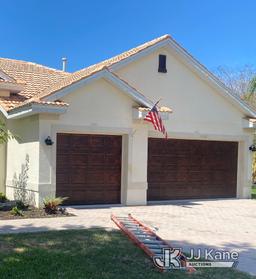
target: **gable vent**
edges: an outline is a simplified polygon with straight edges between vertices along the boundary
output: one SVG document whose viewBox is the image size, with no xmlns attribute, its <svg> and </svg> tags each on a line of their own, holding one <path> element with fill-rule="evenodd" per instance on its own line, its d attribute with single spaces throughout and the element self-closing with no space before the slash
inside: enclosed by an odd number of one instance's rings
<svg viewBox="0 0 256 279">
<path fill-rule="evenodd" d="M 166 62 L 166 55 L 164 55 L 160 54 L 159 57 L 159 61 L 158 72 L 163 73 L 167 73 Z"/>
</svg>

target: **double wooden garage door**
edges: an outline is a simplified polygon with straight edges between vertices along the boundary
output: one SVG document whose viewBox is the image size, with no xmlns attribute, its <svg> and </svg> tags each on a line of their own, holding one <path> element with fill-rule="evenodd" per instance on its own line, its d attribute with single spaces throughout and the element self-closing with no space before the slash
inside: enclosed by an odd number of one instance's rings
<svg viewBox="0 0 256 279">
<path fill-rule="evenodd" d="M 57 158 L 56 181 L 56 195 L 61 196 L 70 197 L 65 204 L 95 204 L 120 203 L 121 173 L 122 136 L 90 135 L 64 134 L 57 134 Z"/>
<path fill-rule="evenodd" d="M 223 198 L 236 197 L 238 142 L 232 142 L 209 141 L 189 140 L 176 140 L 172 139 L 168 140 L 150 138 L 148 144 L 148 200 L 164 200 L 179 199 L 202 198 Z"/>
<path fill-rule="evenodd" d="M 206 141 L 190 140 L 169 140 L 149 138 L 148 145 L 148 201 L 161 200 L 180 199 L 199 198 L 236 197 L 237 165 L 237 160 L 238 144 L 234 142 Z M 69 197 L 67 203 L 72 204 L 97 204 L 120 203 L 122 136 L 62 134 L 57 134 L 57 160 L 56 183 L 56 195 Z"/>
</svg>

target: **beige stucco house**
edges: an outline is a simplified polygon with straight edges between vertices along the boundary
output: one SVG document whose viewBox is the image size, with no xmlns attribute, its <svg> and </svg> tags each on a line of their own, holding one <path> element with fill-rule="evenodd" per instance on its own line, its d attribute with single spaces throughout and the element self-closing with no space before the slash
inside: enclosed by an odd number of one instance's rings
<svg viewBox="0 0 256 279">
<path fill-rule="evenodd" d="M 18 137 L 0 148 L 0 191 L 4 191 L 9 198 L 25 198 L 38 205 L 42 203 L 42 199 L 47 196 L 69 196 L 68 204 L 105 204 L 142 205 L 148 202 L 176 199 L 209 198 L 249 198 L 251 182 L 251 153 L 248 149 L 252 142 L 253 119 L 256 118 L 256 112 L 228 90 L 223 84 L 170 37 L 165 35 L 121 54 L 110 59 L 73 73 L 69 73 L 28 62 L 0 58 L 0 117 L 7 125 L 9 130 Z M 161 98 L 159 109 L 169 136 L 168 140 L 164 139 L 162 134 L 154 130 L 153 125 L 143 120 L 148 109 Z"/>
</svg>

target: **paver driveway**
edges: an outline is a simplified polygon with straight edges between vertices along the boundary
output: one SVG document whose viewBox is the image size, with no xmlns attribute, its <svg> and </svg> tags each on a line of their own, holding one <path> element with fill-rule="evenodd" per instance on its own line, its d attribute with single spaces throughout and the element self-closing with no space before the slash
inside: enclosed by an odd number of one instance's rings
<svg viewBox="0 0 256 279">
<path fill-rule="evenodd" d="M 123 214 L 131 213 L 145 223 L 151 226 L 157 227 L 159 235 L 172 242 L 173 246 L 180 247 L 187 249 L 191 247 L 209 247 L 217 249 L 240 251 L 240 255 L 238 268 L 256 275 L 256 200 L 235 200 L 226 199 L 224 200 L 192 201 L 187 201 L 173 202 L 172 204 L 129 207 L 90 208 L 82 209 L 69 208 L 70 212 L 74 213 L 77 217 L 17 220 L 0 221 L 0 233 L 34 231 L 38 231 L 55 229 L 64 229 L 96 227 L 115 228 L 115 226 L 110 220 L 110 213 Z"/>
</svg>

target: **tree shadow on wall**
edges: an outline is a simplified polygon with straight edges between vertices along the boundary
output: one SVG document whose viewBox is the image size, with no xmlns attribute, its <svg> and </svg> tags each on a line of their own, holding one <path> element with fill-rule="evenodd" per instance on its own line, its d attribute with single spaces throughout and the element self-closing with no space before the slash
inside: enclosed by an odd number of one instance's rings
<svg viewBox="0 0 256 279">
<path fill-rule="evenodd" d="M 17 177 L 17 174 L 15 172 L 13 179 L 14 195 L 14 199 L 16 200 L 20 200 L 27 204 L 34 205 L 35 205 L 35 194 L 27 189 L 28 185 L 28 181 L 29 177 L 28 175 L 29 167 L 29 155 L 27 154 L 25 159 L 25 163 L 21 165 L 21 171 L 19 175 Z"/>
</svg>

